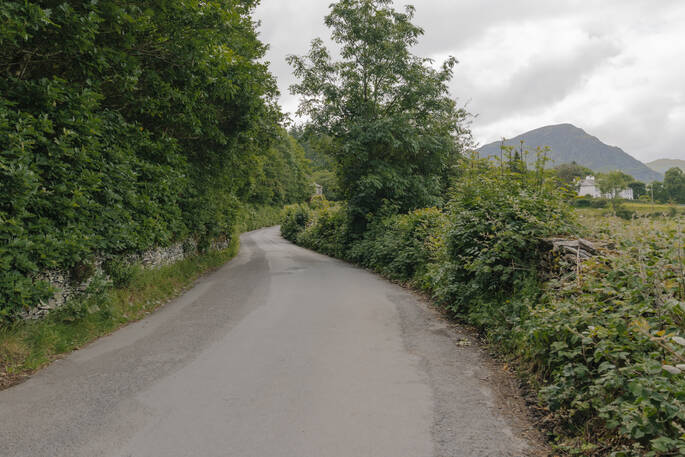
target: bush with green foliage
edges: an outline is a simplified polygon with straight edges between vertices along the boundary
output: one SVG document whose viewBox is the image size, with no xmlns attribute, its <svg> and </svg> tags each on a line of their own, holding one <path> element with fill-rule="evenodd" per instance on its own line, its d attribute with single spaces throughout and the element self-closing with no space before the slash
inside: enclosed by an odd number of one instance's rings
<svg viewBox="0 0 685 457">
<path fill-rule="evenodd" d="M 392 215 L 371 223 L 363 238 L 354 244 L 349 252 L 349 259 L 375 270 L 393 279 L 407 281 L 413 281 L 419 284 L 424 281 L 429 265 L 438 260 L 441 253 L 443 235 L 448 218 L 442 211 L 436 208 L 427 208 L 413 211 L 407 214 L 399 215 Z"/>
<path fill-rule="evenodd" d="M 518 172 L 504 166 L 494 167 L 484 160 L 474 161 L 464 167 L 464 172 L 451 191 L 451 198 L 447 211 L 450 221 L 446 237 L 447 259 L 435 273 L 436 293 L 455 313 L 466 313 L 476 301 L 503 301 L 528 285 L 530 276 L 534 276 L 540 259 L 541 240 L 547 236 L 569 233 L 572 229 L 572 214 L 565 200 L 565 196 L 556 179 L 548 176 L 541 167 L 532 171 Z"/>
<path fill-rule="evenodd" d="M 579 208 L 605 208 L 609 205 L 609 200 L 605 198 L 594 198 L 588 195 L 575 197 L 571 200 L 572 206 Z"/>
<path fill-rule="evenodd" d="M 129 286 L 132 280 L 138 272 L 140 267 L 138 265 L 132 264 L 121 258 L 113 258 L 103 263 L 103 271 L 109 278 L 115 288 L 121 288 Z"/>
<path fill-rule="evenodd" d="M 615 216 L 625 220 L 629 220 L 633 218 L 636 214 L 636 212 L 626 207 L 621 200 L 613 199 L 611 201 L 611 214 Z"/>
<path fill-rule="evenodd" d="M 312 212 L 308 206 L 304 204 L 293 204 L 295 205 L 290 205 L 285 208 L 281 219 L 281 226 L 280 230 L 283 237 L 293 242 L 297 241 L 299 234 L 304 231 L 307 226 L 310 222 L 312 217 Z"/>
<path fill-rule="evenodd" d="M 550 409 L 559 434 L 577 438 L 563 443 L 568 450 L 579 448 L 582 441 L 589 441 L 585 448 L 588 455 L 643 456 L 682 455 L 685 451 L 685 376 L 672 368 L 685 362 L 685 340 L 679 337 L 685 336 L 685 278 L 683 274 L 681 221 L 668 220 L 636 219 L 627 223 L 618 219 L 598 218 L 589 231 L 619 244 L 619 254 L 608 254 L 583 263 L 580 274 L 550 283 L 538 305 L 530 307 L 529 316 L 513 327 L 510 334 L 523 365 L 540 377 L 540 396 Z"/>
<path fill-rule="evenodd" d="M 347 219 L 347 214 L 345 206 L 332 206 L 326 205 L 311 215 L 311 220 L 306 229 L 299 233 L 296 240 L 298 244 L 328 255 L 340 258 L 348 258 L 349 234 Z"/>
</svg>

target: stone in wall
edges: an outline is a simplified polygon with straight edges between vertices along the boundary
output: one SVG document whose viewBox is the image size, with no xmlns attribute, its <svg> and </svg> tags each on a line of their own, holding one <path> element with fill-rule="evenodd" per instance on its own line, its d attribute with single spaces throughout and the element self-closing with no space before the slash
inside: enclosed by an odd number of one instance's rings
<svg viewBox="0 0 685 457">
<path fill-rule="evenodd" d="M 570 238 L 546 238 L 542 240 L 542 270 L 546 276 L 556 276 L 567 273 L 576 271 L 583 262 L 591 258 L 609 254 L 615 247 L 614 243 L 598 241 L 591 241 L 579 238 L 571 239 Z"/>
<path fill-rule="evenodd" d="M 168 247 L 159 247 L 148 250 L 138 254 L 133 254 L 126 257 L 126 261 L 130 264 L 140 263 L 145 268 L 153 268 L 174 263 L 184 259 L 189 256 L 197 253 L 197 242 L 194 240 L 188 240 L 186 241 L 177 243 Z"/>
</svg>

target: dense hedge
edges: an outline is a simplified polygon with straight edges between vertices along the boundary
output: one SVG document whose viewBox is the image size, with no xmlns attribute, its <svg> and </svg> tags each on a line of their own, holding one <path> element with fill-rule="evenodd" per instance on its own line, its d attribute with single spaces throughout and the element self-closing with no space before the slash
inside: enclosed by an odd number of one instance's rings
<svg viewBox="0 0 685 457">
<path fill-rule="evenodd" d="M 262 59 L 266 47 L 256 37 L 252 17 L 253 1 L 213 0 L 200 2 L 143 0 L 139 1 L 42 1 L 0 1 L 0 268 L 0 321 L 6 320 L 50 295 L 46 284 L 35 279 L 39 272 L 50 269 L 85 271 L 95 255 L 112 257 L 194 237 L 202 248 L 212 239 L 230 236 L 242 201 L 279 205 L 301 200 L 309 194 L 304 153 L 278 126 L 279 113 L 273 99 L 277 88 Z"/>
<path fill-rule="evenodd" d="M 518 172 L 477 162 L 466 165 L 464 175 L 455 183 L 449 205 L 443 210 L 433 208 L 375 219 L 361 238 L 351 235 L 346 225 L 348 220 L 345 205 L 325 206 L 317 211 L 302 206 L 290 208 L 282 223 L 283 235 L 298 244 L 366 266 L 397 280 L 407 281 L 429 292 L 455 316 L 482 329 L 493 344 L 517 363 L 521 374 L 525 375 L 546 409 L 545 421 L 558 450 L 574 455 L 633 456 L 682 455 L 685 451 L 685 392 L 684 339 L 678 337 L 685 334 L 685 292 L 680 247 L 673 244 L 673 239 L 681 239 L 677 221 L 634 220 L 629 223 L 616 218 L 599 217 L 603 225 L 590 232 L 621 239 L 620 251 L 585 263 L 578 278 L 576 265 L 558 266 L 565 274 L 551 281 L 541 266 L 542 237 L 581 231 L 554 180 L 548 179 L 542 171 Z"/>
</svg>

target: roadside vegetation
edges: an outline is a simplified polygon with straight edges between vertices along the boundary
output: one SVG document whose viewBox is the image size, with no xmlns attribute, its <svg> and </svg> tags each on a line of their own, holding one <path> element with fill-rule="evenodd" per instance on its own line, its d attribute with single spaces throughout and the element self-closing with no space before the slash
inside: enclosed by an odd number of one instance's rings
<svg viewBox="0 0 685 457">
<path fill-rule="evenodd" d="M 339 0 L 325 20 L 342 51 L 340 60 L 334 61 L 320 40 L 315 41 L 309 55 L 290 59 L 301 82 L 292 89 L 303 97 L 301 111 L 312 119 L 305 129 L 328 138 L 343 201 L 329 202 L 323 198 L 287 207 L 281 225 L 282 236 L 302 246 L 356 263 L 426 292 L 452 317 L 478 328 L 496 351 L 511 362 L 537 400 L 536 414 L 558 453 L 587 456 L 660 456 L 685 454 L 685 307 L 685 281 L 681 227 L 684 221 L 679 211 L 647 215 L 614 201 L 601 208 L 576 211 L 572 177 L 584 169 L 554 170 L 545 169 L 546 151 L 535 151 L 536 166 L 526 166 L 525 151 L 504 150 L 499 162 L 468 157 L 467 115 L 447 101 L 446 86 L 454 61 L 449 60 L 443 67 L 411 55 L 410 49 L 422 32 L 411 24 L 413 9 L 398 13 L 387 0 Z M 604 243 L 593 258 L 583 261 L 552 255 L 546 238 L 587 238 Z M 607 190 L 622 184 L 625 177 L 615 174 L 606 177 Z"/>
<path fill-rule="evenodd" d="M 0 2 L 0 276 L 0 386 L 6 386 L 60 355 L 141 317 L 180 292 L 202 273 L 217 267 L 237 253 L 239 233 L 277 223 L 283 205 L 306 200 L 313 192 L 308 159 L 303 148 L 282 126 L 283 117 L 275 101 L 276 83 L 263 60 L 266 46 L 259 41 L 252 14 L 256 3 L 222 0 L 195 2 L 114 1 L 105 0 L 89 2 Z M 44 277 L 49 271 L 62 273 L 75 288 L 88 287 L 44 318 L 30 322 L 23 318 L 54 295 L 55 289 Z M 140 253 L 183 243 L 186 259 L 176 264 L 145 270 L 130 260 Z M 212 244 L 230 244 L 230 248 L 212 253 Z"/>
<path fill-rule="evenodd" d="M 234 235 L 238 221 L 255 228 L 261 215 L 250 216 L 250 205 L 279 207 L 309 198 L 312 188 L 305 151 L 280 125 L 283 118 L 275 101 L 276 83 L 262 60 L 267 46 L 259 41 L 252 15 L 255 3 L 224 0 L 189 2 L 118 1 L 107 0 L 94 2 L 0 2 L 0 150 L 0 325 L 8 325 L 54 294 L 49 283 L 40 277 L 47 271 L 63 271 L 78 284 L 92 276 L 96 259 L 115 265 L 128 255 L 192 240 L 202 255 L 214 241 L 225 241 Z"/>
<path fill-rule="evenodd" d="M 413 24 L 414 8 L 394 9 L 392 0 L 338 0 L 324 21 L 341 53 L 330 53 L 318 38 L 307 55 L 288 58 L 299 81 L 291 90 L 302 98 L 299 112 L 309 124 L 286 131 L 276 102 L 276 84 L 263 60 L 266 46 L 259 41 L 252 16 L 254 1 L 155 2 L 102 0 L 97 2 L 59 2 L 51 9 L 38 2 L 0 2 L 0 262 L 0 388 L 14 383 L 58 357 L 149 313 L 189 286 L 199 275 L 220 266 L 237 253 L 239 233 L 281 221 L 282 236 L 305 247 L 358 264 L 430 294 L 449 316 L 478 328 L 494 349 L 510 361 L 537 400 L 536 414 L 559 454 L 619 457 L 685 455 L 685 259 L 683 251 L 683 209 L 671 203 L 685 203 L 685 176 L 678 168 L 667 171 L 664 182 L 646 186 L 619 172 L 597 176 L 603 192 L 615 194 L 628 185 L 643 203 L 574 197 L 573 182 L 590 171 L 573 163 L 548 171 L 545 150 L 535 151 L 536 165 L 527 165 L 525 151 L 504 150 L 498 162 L 470 157 L 469 116 L 448 90 L 457 60 L 451 57 L 440 63 L 411 53 L 424 31 Z M 54 293 L 40 274 L 60 270 L 88 289 L 42 319 L 31 321 L 20 318 Z M 191 240 L 198 245 L 197 253 L 172 265 L 149 270 L 125 261 L 128 255 Z M 546 238 L 586 238 L 604 243 L 596 255 L 586 260 L 550 256 Z M 108 263 L 108 276 L 95 274 L 96 258 Z M 213 241 L 231 241 L 226 250 L 211 251 Z M 314 180 L 330 199 L 312 196 Z"/>
<path fill-rule="evenodd" d="M 683 271 L 683 216 L 636 217 L 628 221 L 608 214 L 575 214 L 555 178 L 542 171 L 511 172 L 482 161 L 478 166 L 471 162 L 453 188 L 447 205 L 374 218 L 362 236 L 355 236 L 349 225 L 346 204 L 319 201 L 312 205 L 295 205 L 287 208 L 281 225 L 283 236 L 301 245 L 361 265 L 426 292 L 454 318 L 479 328 L 495 350 L 512 363 L 539 400 L 538 418 L 559 451 L 570 455 L 603 456 L 678 455 L 685 452 L 683 394 L 685 387 L 685 275 Z M 580 264 L 556 258 L 552 268 L 544 260 L 549 253 L 543 240 L 550 236 L 581 237 L 613 243 L 616 247 Z"/>
<path fill-rule="evenodd" d="M 63 307 L 40 319 L 15 322 L 0 329 L 0 389 L 8 387 L 20 381 L 61 355 L 79 348 L 97 338 L 106 335 L 128 323 L 143 318 L 191 285 L 199 276 L 222 265 L 236 254 L 239 246 L 236 239 L 226 250 L 209 252 L 185 259 L 174 264 L 154 269 L 143 269 L 137 266 L 129 266 L 125 279 L 115 287 L 100 280 L 92 281 L 88 289 L 76 299 L 70 301 Z"/>
</svg>

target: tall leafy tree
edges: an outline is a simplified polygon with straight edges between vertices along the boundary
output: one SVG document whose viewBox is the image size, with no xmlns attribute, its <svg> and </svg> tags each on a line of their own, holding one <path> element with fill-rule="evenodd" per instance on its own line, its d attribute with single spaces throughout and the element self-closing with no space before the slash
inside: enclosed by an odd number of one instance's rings
<svg viewBox="0 0 685 457">
<path fill-rule="evenodd" d="M 575 162 L 571 162 L 573 163 L 562 164 L 555 167 L 553 169 L 559 179 L 563 182 L 567 184 L 572 184 L 579 180 L 584 178 L 587 176 L 594 175 L 594 172 L 590 169 L 581 165 L 580 165 Z"/>
<path fill-rule="evenodd" d="M 338 177 L 335 171 L 337 166 L 337 162 L 334 158 L 333 149 L 337 147 L 336 142 L 330 136 L 314 132 L 310 129 L 304 128 L 301 126 L 295 126 L 290 130 L 291 135 L 295 138 L 305 151 L 305 156 L 311 161 L 312 177 L 313 181 L 322 187 L 323 194 L 327 200 L 337 201 L 343 198 L 341 194 L 338 182 Z"/>
<path fill-rule="evenodd" d="M 669 199 L 664 189 L 663 183 L 659 181 L 654 181 L 649 184 L 649 188 L 647 190 L 648 194 L 654 201 L 667 202 Z"/>
<path fill-rule="evenodd" d="M 624 191 L 628 187 L 630 183 L 635 181 L 633 177 L 617 170 L 598 175 L 598 184 L 600 189 L 603 194 L 610 194 L 615 198 L 623 189 Z"/>
<path fill-rule="evenodd" d="M 674 167 L 666 171 L 663 186 L 665 196 L 670 201 L 681 203 L 685 203 L 685 175 L 681 169 L 677 167 Z"/>
<path fill-rule="evenodd" d="M 628 184 L 628 187 L 632 189 L 633 191 L 633 198 L 635 199 L 639 199 L 643 196 L 647 194 L 647 190 L 645 182 L 635 181 Z"/>
<path fill-rule="evenodd" d="M 376 213 L 384 207 L 389 211 L 403 212 L 422 207 L 441 204 L 446 184 L 468 132 L 464 124 L 467 113 L 449 96 L 448 83 L 452 77 L 456 61 L 452 56 L 436 69 L 431 60 L 414 55 L 411 50 L 423 33 L 422 29 L 412 23 L 415 9 L 408 5 L 403 12 L 393 9 L 391 0 L 341 0 L 331 5 L 331 12 L 325 19 L 333 40 L 340 48 L 340 58 L 334 59 L 321 39 L 315 39 L 308 54 L 301 57 L 289 56 L 288 60 L 300 82 L 291 87 L 292 92 L 301 96 L 299 114 L 310 118 L 312 126 L 320 132 L 331 136 L 341 146 L 332 150 L 338 163 L 339 183 L 348 202 L 354 230 L 363 230 L 370 214 Z"/>
<path fill-rule="evenodd" d="M 282 129 L 279 140 L 263 154 L 259 158 L 259 172 L 253 184 L 254 189 L 250 198 L 251 202 L 261 204 L 274 204 L 281 205 L 304 201 L 310 198 L 314 191 L 310 178 L 310 168 L 309 161 L 305 156 L 305 151 L 295 138 Z"/>
</svg>

